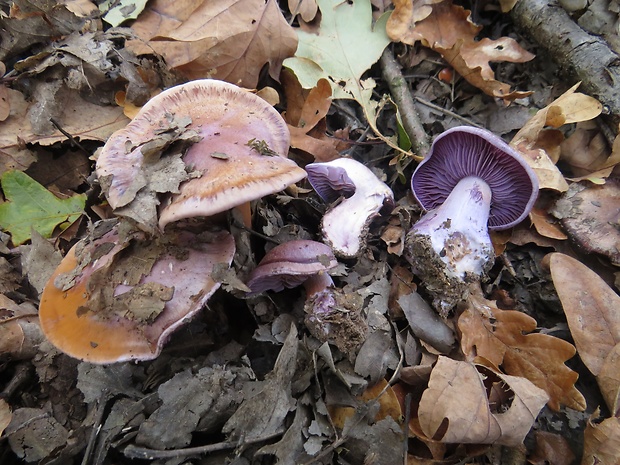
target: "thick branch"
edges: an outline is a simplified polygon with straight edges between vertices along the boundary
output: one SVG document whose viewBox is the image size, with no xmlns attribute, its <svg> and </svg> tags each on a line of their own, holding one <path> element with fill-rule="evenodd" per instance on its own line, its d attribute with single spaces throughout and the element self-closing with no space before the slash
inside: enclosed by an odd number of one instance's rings
<svg viewBox="0 0 620 465">
<path fill-rule="evenodd" d="M 600 38 L 589 34 L 578 26 L 555 0 L 519 0 L 511 12 L 515 24 L 521 29 L 525 36 L 533 38 L 552 58 L 569 78 L 582 82 L 582 90 L 597 98 L 616 118 L 620 117 L 620 56 L 610 49 L 607 43 Z"/>
</svg>

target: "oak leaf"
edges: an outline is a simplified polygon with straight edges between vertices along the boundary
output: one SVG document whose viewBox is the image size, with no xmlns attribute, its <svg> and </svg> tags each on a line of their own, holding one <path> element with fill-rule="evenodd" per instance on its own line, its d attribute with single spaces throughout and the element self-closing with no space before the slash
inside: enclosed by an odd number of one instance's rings
<svg viewBox="0 0 620 465">
<path fill-rule="evenodd" d="M 474 39 L 482 28 L 471 21 L 470 11 L 453 4 L 451 0 L 395 0 L 395 9 L 387 24 L 387 32 L 392 40 L 414 45 L 417 41 L 441 54 L 448 63 L 467 81 L 489 95 L 508 102 L 528 95 L 532 92 L 511 91 L 509 85 L 494 79 L 494 72 L 489 63 L 503 61 L 521 63 L 533 59 L 534 55 L 526 51 L 515 40 L 505 37 L 494 40 L 486 38 L 478 41 Z"/>
<path fill-rule="evenodd" d="M 327 79 L 322 79 L 304 96 L 301 87 L 295 78 L 289 73 L 283 73 L 283 80 L 287 96 L 287 112 L 283 115 L 287 123 L 291 136 L 291 147 L 299 149 L 311 154 L 316 162 L 327 162 L 339 157 L 337 140 L 327 137 L 325 129 L 325 118 L 332 102 L 332 89 Z"/>
<path fill-rule="evenodd" d="M 284 66 L 292 70 L 304 88 L 309 89 L 317 85 L 318 81 L 323 78 L 328 80 L 333 90 L 333 99 L 353 99 L 361 105 L 365 117 L 375 134 L 395 150 L 402 151 L 392 140 L 382 135 L 377 126 L 377 117 L 379 102 L 372 99 L 375 82 L 372 78 L 362 79 L 363 75 L 379 58 L 390 41 L 384 28 L 389 14 L 385 14 L 373 24 L 371 5 L 369 1 L 345 2 L 338 0 L 317 0 L 321 13 L 321 20 L 317 34 L 298 29 L 299 45 L 294 57 L 285 60 Z"/>
<path fill-rule="evenodd" d="M 525 378 L 504 375 L 482 365 L 469 362 L 453 360 L 447 357 L 440 356 L 432 371 L 428 387 L 422 395 L 418 409 L 418 422 L 425 435 L 433 440 L 450 443 L 493 444 L 512 446 L 520 445 L 531 428 L 539 412 L 548 400 L 547 394 Z"/>
<path fill-rule="evenodd" d="M 620 417 L 614 417 L 608 418 L 599 423 L 595 421 L 596 411 L 587 422 L 584 434 L 584 449 L 581 464 L 585 465 L 604 464 L 617 464 L 620 450 Z"/>
<path fill-rule="evenodd" d="M 569 327 L 579 354 L 586 367 L 596 376 L 604 398 L 609 408 L 614 412 L 618 410 L 618 399 L 620 388 L 620 320 L 620 297 L 594 272 L 577 260 L 561 253 L 552 253 L 550 260 L 551 275 L 564 309 Z"/>
<path fill-rule="evenodd" d="M 162 55 L 171 67 L 181 72 L 191 79 L 210 77 L 228 81 L 247 88 L 256 88 L 261 68 L 268 62 L 271 77 L 278 80 L 283 59 L 294 55 L 297 44 L 297 38 L 292 28 L 285 20 L 275 0 L 194 0 L 180 2 L 176 0 L 156 0 L 151 2 L 131 27 L 140 40 L 128 42 L 126 47 L 138 54 L 148 54 L 154 51 Z"/>
<path fill-rule="evenodd" d="M 551 409 L 558 410 L 561 404 L 577 410 L 584 410 L 586 405 L 584 396 L 573 386 L 579 375 L 563 363 L 575 355 L 575 348 L 568 342 L 545 334 L 533 333 L 536 328 L 536 321 L 522 312 L 497 308 L 494 303 L 483 298 L 478 290 L 472 290 L 466 308 L 458 319 L 458 327 L 462 334 L 461 347 L 468 360 L 472 360 L 477 356 L 483 357 L 509 374 L 526 378 L 548 393 L 550 399 L 548 404 Z"/>
<path fill-rule="evenodd" d="M 539 179 L 540 188 L 545 188 L 563 192 L 568 189 L 568 185 L 562 174 L 555 165 L 560 157 L 560 145 L 564 139 L 563 134 L 556 129 L 565 124 L 574 123 L 593 119 L 601 113 L 602 105 L 595 98 L 576 92 L 579 82 L 546 107 L 538 111 L 513 138 L 510 144 L 522 154 L 524 158 L 536 173 Z"/>
</svg>

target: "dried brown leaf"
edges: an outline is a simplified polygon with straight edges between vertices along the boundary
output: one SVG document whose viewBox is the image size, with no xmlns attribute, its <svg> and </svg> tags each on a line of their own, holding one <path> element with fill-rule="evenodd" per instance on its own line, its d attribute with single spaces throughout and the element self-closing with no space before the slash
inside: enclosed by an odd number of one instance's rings
<svg viewBox="0 0 620 465">
<path fill-rule="evenodd" d="M 287 86 L 287 95 L 291 95 L 293 99 L 288 101 L 289 105 L 285 116 L 291 135 L 291 146 L 311 154 L 316 162 L 327 162 L 339 157 L 337 146 L 337 140 L 327 137 L 325 130 L 325 118 L 332 102 L 332 87 L 326 79 L 320 79 L 315 87 L 310 90 L 305 98 L 301 94 L 301 86 L 295 78 L 286 78 Z"/>
<path fill-rule="evenodd" d="M 597 378 L 597 382 L 607 405 L 613 416 L 620 417 L 620 342 L 612 349 L 605 359 Z"/>
<path fill-rule="evenodd" d="M 458 326 L 462 334 L 461 347 L 468 360 L 472 360 L 477 356 L 484 357 L 496 366 L 501 366 L 507 374 L 527 378 L 550 395 L 549 406 L 556 411 L 561 403 L 577 410 L 583 410 L 586 406 L 584 398 L 574 385 L 578 375 L 563 363 L 575 354 L 575 349 L 570 343 L 552 336 L 533 332 L 536 328 L 536 320 L 521 312 L 509 310 L 500 310 L 492 302 L 485 299 L 480 295 L 480 291 L 472 291 L 468 301 L 468 306 L 459 317 Z"/>
<path fill-rule="evenodd" d="M 606 357 L 620 341 L 620 297 L 594 272 L 577 260 L 564 254 L 552 253 L 550 260 L 551 275 L 565 312 L 570 330 L 581 358 L 590 371 L 597 377 L 600 373 Z"/>
<path fill-rule="evenodd" d="M 7 426 L 10 424 L 12 416 L 11 410 L 9 405 L 4 399 L 0 399 L 0 435 L 2 435 Z"/>
<path fill-rule="evenodd" d="M 576 457 L 572 451 L 566 438 L 556 434 L 544 431 L 537 431 L 535 435 L 536 441 L 536 447 L 534 451 L 528 458 L 528 462 L 534 465 L 544 465 L 548 464 L 561 465 L 569 465 L 573 464 Z"/>
<path fill-rule="evenodd" d="M 191 79 L 210 77 L 228 81 L 250 89 L 256 86 L 261 68 L 268 62 L 270 75 L 277 80 L 279 76 L 282 61 L 296 52 L 297 37 L 282 15 L 275 0 L 218 0 L 214 1 L 196 0 L 181 2 L 174 0 L 157 0 L 151 2 L 131 27 L 140 40 L 128 42 L 127 47 L 138 54 L 160 53 L 171 67 L 180 71 Z"/>
<path fill-rule="evenodd" d="M 395 2 L 395 10 L 387 24 L 387 32 L 392 40 L 412 44 L 418 41 L 441 54 L 446 60 L 463 78 L 489 95 L 509 101 L 529 95 L 531 92 L 511 91 L 509 85 L 495 80 L 494 73 L 489 63 L 503 61 L 521 63 L 531 60 L 535 56 L 525 50 L 514 40 L 506 37 L 493 40 L 486 38 L 478 41 L 474 39 L 482 28 L 471 21 L 470 11 L 453 4 L 450 0 L 436 1 L 414 1 L 406 0 Z"/>
<path fill-rule="evenodd" d="M 613 417 L 604 420 L 600 423 L 595 423 L 594 418 L 590 418 L 587 423 L 584 435 L 584 451 L 581 465 L 611 464 L 617 464 L 620 456 L 620 417 Z"/>
<path fill-rule="evenodd" d="M 539 412 L 548 400 L 546 393 L 524 378 L 505 375 L 495 372 L 484 366 L 440 356 L 433 370 L 428 387 L 423 393 L 418 410 L 418 420 L 424 434 L 433 440 L 450 443 L 495 444 L 519 446 L 531 428 Z"/>
<path fill-rule="evenodd" d="M 523 154 L 525 159 L 538 175 L 540 187 L 551 189 L 562 192 L 567 190 L 568 186 L 563 176 L 555 165 L 559 157 L 560 151 L 559 147 L 564 138 L 558 131 L 549 131 L 548 127 L 557 128 L 565 124 L 591 120 L 602 112 L 602 105 L 596 99 L 576 92 L 579 83 L 567 91 L 548 106 L 538 111 L 535 116 L 531 118 L 515 136 L 510 144 Z"/>
</svg>

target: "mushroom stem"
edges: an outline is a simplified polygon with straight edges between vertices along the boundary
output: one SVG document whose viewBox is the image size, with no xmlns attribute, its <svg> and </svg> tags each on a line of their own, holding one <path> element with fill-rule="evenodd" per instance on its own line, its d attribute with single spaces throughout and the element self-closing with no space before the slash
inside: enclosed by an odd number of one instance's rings
<svg viewBox="0 0 620 465">
<path fill-rule="evenodd" d="M 488 264 L 493 258 L 493 249 L 487 226 L 489 215 L 491 199 L 491 190 L 487 183 L 476 177 L 466 177 L 458 183 L 442 205 L 424 215 L 413 227 L 410 234 L 428 236 L 433 249 L 451 272 L 455 275 L 463 278 L 469 273 L 480 276 L 487 270 Z"/>
<path fill-rule="evenodd" d="M 326 272 L 321 272 L 312 276 L 307 280 L 303 283 L 306 293 L 308 299 L 313 296 L 325 290 L 330 287 L 333 287 L 334 283 L 330 275 Z"/>
<path fill-rule="evenodd" d="M 412 269 L 423 281 L 424 286 L 434 298 L 433 305 L 444 318 L 456 304 L 468 296 L 468 283 L 479 280 L 492 266 L 494 255 L 493 248 L 487 225 L 490 210 L 491 190 L 486 182 L 476 177 L 466 177 L 457 184 L 442 205 L 426 214 L 413 226 L 406 239 L 407 258 L 412 265 Z"/>
</svg>

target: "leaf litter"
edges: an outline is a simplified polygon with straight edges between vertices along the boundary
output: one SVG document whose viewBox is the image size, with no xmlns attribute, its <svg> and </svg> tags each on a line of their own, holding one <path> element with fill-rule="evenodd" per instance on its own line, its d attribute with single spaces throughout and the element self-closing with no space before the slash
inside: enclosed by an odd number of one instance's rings
<svg viewBox="0 0 620 465">
<path fill-rule="evenodd" d="M 154 463 L 490 463 L 508 463 L 507 451 L 520 451 L 532 463 L 570 463 L 576 455 L 586 463 L 613 463 L 618 454 L 620 392 L 618 326 L 614 319 L 618 288 L 617 168 L 620 140 L 600 101 L 550 77 L 558 70 L 535 54 L 537 46 L 521 38 L 505 14 L 516 2 L 490 2 L 467 9 L 448 0 L 316 2 L 191 1 L 107 2 L 17 0 L 0 20 L 3 43 L 0 101 L 0 172 L 3 176 L 2 233 L 0 325 L 3 382 L 0 408 L 1 454 L 9 463 L 128 463 L 147 458 Z M 269 92 L 291 131 L 291 158 L 301 164 L 350 156 L 366 163 L 393 188 L 398 206 L 371 225 L 368 248 L 362 255 L 342 262 L 332 278 L 351 306 L 341 305 L 339 319 L 313 327 L 300 289 L 248 297 L 244 279 L 273 243 L 303 238 L 320 240 L 319 225 L 327 206 L 303 183 L 254 203 L 251 226 L 236 211 L 206 226 L 231 228 L 238 244 L 233 267 L 216 266 L 211 277 L 223 285 L 198 316 L 171 337 L 161 356 L 149 362 L 94 365 L 65 356 L 44 339 L 34 305 L 61 258 L 79 238 L 104 235 L 110 223 L 95 221 L 116 216 L 99 194 L 90 163 L 96 151 L 112 132 L 125 126 L 132 111 L 161 90 L 187 79 L 213 77 Z M 452 315 L 440 318 L 401 255 L 405 234 L 420 212 L 403 181 L 412 173 L 396 97 L 388 92 L 375 64 L 383 53 L 396 53 L 425 129 L 431 137 L 462 122 L 496 128 L 530 163 L 544 188 L 529 221 L 494 239 L 498 256 L 488 282 L 478 283 Z M 181 115 L 170 115 L 165 128 L 142 147 L 150 161 L 136 178 L 124 216 L 155 235 L 158 201 L 193 175 L 180 158 L 194 137 Z M 152 270 L 158 241 L 141 247 L 140 260 L 125 259 L 115 271 L 103 270 L 93 284 L 130 282 L 134 289 L 120 296 L 99 294 L 103 301 L 115 301 L 114 311 L 147 322 L 155 320 L 176 289 L 139 281 Z M 101 248 L 56 283 L 69 290 L 86 265 L 110 252 Z M 578 20 L 592 29 L 592 18 L 607 18 L 597 1 Z M 10 189 L 11 178 L 29 179 L 21 188 L 28 198 Z M 610 43 L 618 43 L 612 28 L 601 28 Z M 57 210 L 70 199 L 80 199 L 68 212 Z M 205 228 L 195 220 L 189 228 Z"/>
</svg>

